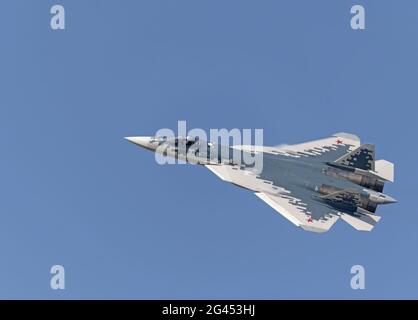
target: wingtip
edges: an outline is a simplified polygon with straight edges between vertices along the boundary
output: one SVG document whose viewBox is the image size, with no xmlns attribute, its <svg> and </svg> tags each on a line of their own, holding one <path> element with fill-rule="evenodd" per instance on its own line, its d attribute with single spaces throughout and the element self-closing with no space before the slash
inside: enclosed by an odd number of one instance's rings
<svg viewBox="0 0 418 320">
<path fill-rule="evenodd" d="M 333 134 L 334 137 L 338 137 L 345 138 L 356 141 L 359 141 L 360 143 L 360 139 L 357 135 L 345 132 L 340 132 Z"/>
</svg>

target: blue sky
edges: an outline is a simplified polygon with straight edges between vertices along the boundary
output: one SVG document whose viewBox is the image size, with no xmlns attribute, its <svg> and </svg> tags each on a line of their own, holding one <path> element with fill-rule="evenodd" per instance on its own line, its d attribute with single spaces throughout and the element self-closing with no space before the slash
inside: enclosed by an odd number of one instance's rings
<svg viewBox="0 0 418 320">
<path fill-rule="evenodd" d="M 0 189 L 2 196 L 0 203 L 0 298 L 49 298 L 53 299 L 94 298 L 116 299 L 253 298 L 273 299 L 290 298 L 418 298 L 418 237 L 416 147 L 418 51 L 418 3 L 414 1 L 254 1 L 250 0 L 108 1 L 90 0 L 31 1 L 7 0 L 0 3 L 1 66 L 0 123 Z M 158 166 L 153 155 L 123 140 L 126 135 L 151 135 L 161 128 L 176 129 L 178 120 L 186 120 L 189 128 L 263 128 L 265 144 L 296 143 L 344 131 L 355 133 L 364 141 L 376 144 L 377 156 L 396 163 L 396 181 L 384 189 L 400 203 L 378 209 L 382 219 L 372 233 L 359 233 L 340 220 L 328 234 L 304 233 L 249 192 L 222 182 L 206 169 L 194 166 Z M 66 31 L 51 31 L 49 8 L 58 2 L 66 8 Z M 350 27 L 350 9 L 353 4 L 363 4 L 366 10 L 366 31 L 353 31 Z M 50 269 L 53 264 L 62 264 L 66 271 L 66 290 L 50 290 Z M 352 290 L 350 268 L 357 263 L 366 268 L 366 290 Z"/>
</svg>

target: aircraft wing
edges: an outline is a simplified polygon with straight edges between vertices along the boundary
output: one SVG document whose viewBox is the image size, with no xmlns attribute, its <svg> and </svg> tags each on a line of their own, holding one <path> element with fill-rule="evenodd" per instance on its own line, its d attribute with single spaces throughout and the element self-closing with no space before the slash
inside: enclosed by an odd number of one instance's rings
<svg viewBox="0 0 418 320">
<path fill-rule="evenodd" d="M 316 232 L 324 232 L 330 229 L 339 218 L 338 213 L 325 205 L 313 199 L 309 191 L 293 186 L 291 190 L 282 187 L 276 186 L 278 194 L 273 195 L 271 192 L 271 185 L 264 183 L 254 175 L 242 170 L 234 170 L 233 166 L 225 165 L 207 165 L 205 166 L 223 180 L 254 191 L 256 195 L 289 220 L 296 225 L 300 226 L 306 230 Z"/>
<path fill-rule="evenodd" d="M 312 191 L 293 185 L 289 185 L 285 187 L 277 186 L 277 194 L 272 194 L 270 184 L 261 183 L 257 187 L 256 195 L 291 222 L 297 226 L 299 226 L 308 231 L 320 233 L 328 231 L 333 225 L 340 218 L 357 230 L 366 231 L 371 231 L 380 218 L 367 211 L 357 207 L 360 201 L 359 196 L 354 190 L 344 190 L 328 195 L 320 197 L 323 201 L 319 201 L 312 196 Z M 242 170 L 236 170 L 231 166 L 207 165 L 205 166 L 223 180 L 254 191 L 254 185 L 257 180 L 254 175 L 248 173 Z M 327 202 L 339 205 L 347 210 L 342 209 L 338 210 L 327 205 Z M 265 190 L 261 188 L 265 186 Z"/>
<path fill-rule="evenodd" d="M 320 203 L 314 203 L 314 200 L 304 199 L 299 199 L 290 195 L 275 195 L 257 192 L 256 195 L 278 212 L 297 226 L 299 226 L 308 231 L 320 233 L 328 231 L 339 218 L 339 214 L 335 211 Z"/>
<path fill-rule="evenodd" d="M 287 156 L 300 157 L 305 157 L 318 158 L 322 161 L 333 161 L 347 154 L 360 146 L 360 139 L 354 135 L 346 133 L 336 133 L 330 137 L 322 139 L 310 141 L 298 144 L 290 145 L 280 145 L 266 149 L 266 152 L 282 154 Z"/>
<path fill-rule="evenodd" d="M 348 210 L 335 210 L 331 208 L 324 203 L 317 201 L 311 196 L 306 196 L 301 189 L 299 191 L 295 190 L 286 194 L 280 194 L 276 195 L 260 192 L 254 193 L 260 198 L 294 224 L 301 227 L 305 230 L 320 233 L 328 231 L 333 226 L 336 221 L 340 218 L 357 230 L 364 231 L 371 231 L 380 218 L 368 211 L 357 207 L 359 201 L 358 194 L 349 190 L 344 190 L 322 197 L 325 201 L 337 202 L 345 206 Z"/>
</svg>

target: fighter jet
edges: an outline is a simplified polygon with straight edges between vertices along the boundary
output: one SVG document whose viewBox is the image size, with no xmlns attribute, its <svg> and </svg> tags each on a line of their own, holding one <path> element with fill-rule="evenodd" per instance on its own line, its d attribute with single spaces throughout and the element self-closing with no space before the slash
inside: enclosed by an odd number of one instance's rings
<svg viewBox="0 0 418 320">
<path fill-rule="evenodd" d="M 375 147 L 371 144 L 362 144 L 356 135 L 345 133 L 338 133 L 326 138 L 293 145 L 265 146 L 239 145 L 229 147 L 204 141 L 191 137 L 125 137 L 132 143 L 165 156 L 203 165 L 224 181 L 249 190 L 295 225 L 307 231 L 320 233 L 328 231 L 339 218 L 356 229 L 362 231 L 371 231 L 380 218 L 375 213 L 378 205 L 388 204 L 398 202 L 382 192 L 386 181 L 394 182 L 394 164 L 385 160 L 375 160 Z M 245 164 L 242 160 L 246 152 L 248 156 L 262 155 L 262 170 L 255 170 L 254 165 Z M 237 161 L 233 154 L 238 151 L 242 154 Z"/>
</svg>

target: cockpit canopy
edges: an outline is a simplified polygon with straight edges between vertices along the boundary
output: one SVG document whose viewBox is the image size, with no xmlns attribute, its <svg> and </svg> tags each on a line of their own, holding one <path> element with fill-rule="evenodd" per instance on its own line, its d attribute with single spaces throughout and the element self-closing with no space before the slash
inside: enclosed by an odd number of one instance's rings
<svg viewBox="0 0 418 320">
<path fill-rule="evenodd" d="M 199 141 L 199 137 L 188 136 L 184 137 L 185 136 L 172 137 L 168 138 L 167 136 L 156 136 L 152 138 L 151 138 L 150 142 L 153 143 L 161 143 L 159 144 L 166 142 L 178 144 L 180 142 L 184 142 L 187 144 L 185 145 L 190 145 L 198 141 Z"/>
</svg>

